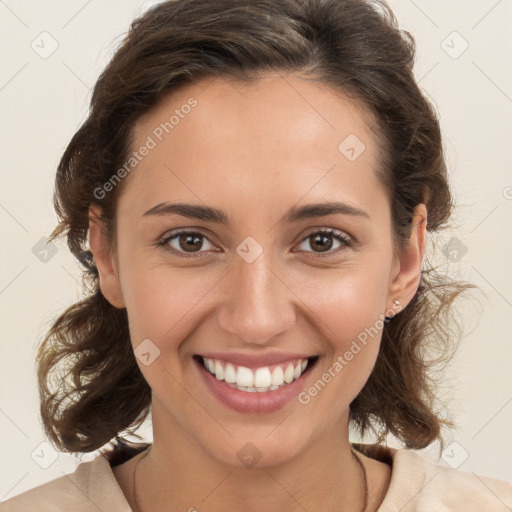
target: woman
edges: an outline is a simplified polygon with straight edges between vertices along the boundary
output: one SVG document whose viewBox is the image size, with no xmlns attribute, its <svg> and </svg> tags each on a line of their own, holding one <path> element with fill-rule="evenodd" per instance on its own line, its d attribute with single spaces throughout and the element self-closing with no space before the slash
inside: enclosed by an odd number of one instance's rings
<svg viewBox="0 0 512 512">
<path fill-rule="evenodd" d="M 456 344 L 446 313 L 455 297 L 469 286 L 439 276 L 424 263 L 427 231 L 434 233 L 448 222 L 452 206 L 438 120 L 413 78 L 414 40 L 401 30 L 384 2 L 356 0 L 287 0 L 255 2 L 244 0 L 176 0 L 157 5 L 132 24 L 129 34 L 95 85 L 89 117 L 71 140 L 57 172 L 55 207 L 61 220 L 51 238 L 65 234 L 90 283 L 90 296 L 66 310 L 55 322 L 38 352 L 41 411 L 47 434 L 57 448 L 78 454 L 103 449 L 94 461 L 80 464 L 76 471 L 4 502 L 0 510 L 146 511 L 295 510 L 323 511 L 504 510 L 512 506 L 512 487 L 508 482 L 434 465 L 412 451 L 442 440 L 441 427 L 453 425 L 437 412 L 426 353 L 436 347 L 446 359 Z M 140 425 L 151 411 L 153 444 L 129 444 L 122 434 Z M 349 443 L 349 426 L 379 434 L 375 445 Z M 398 451 L 382 444 L 389 432 L 406 446 Z M 68 364 L 57 385 L 53 377 Z"/>
</svg>

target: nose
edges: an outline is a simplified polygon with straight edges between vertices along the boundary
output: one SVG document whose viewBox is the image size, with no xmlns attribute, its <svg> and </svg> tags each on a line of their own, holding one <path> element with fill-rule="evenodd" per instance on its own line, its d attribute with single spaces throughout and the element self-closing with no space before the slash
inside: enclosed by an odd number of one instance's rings
<svg viewBox="0 0 512 512">
<path fill-rule="evenodd" d="M 224 294 L 225 299 L 218 308 L 217 315 L 219 327 L 247 343 L 255 345 L 262 345 L 271 344 L 273 339 L 285 332 L 295 323 L 294 294 L 288 285 L 281 276 L 276 265 L 267 258 L 265 250 L 255 261 L 249 263 L 240 258 L 234 263 L 233 267 L 224 281 Z"/>
</svg>

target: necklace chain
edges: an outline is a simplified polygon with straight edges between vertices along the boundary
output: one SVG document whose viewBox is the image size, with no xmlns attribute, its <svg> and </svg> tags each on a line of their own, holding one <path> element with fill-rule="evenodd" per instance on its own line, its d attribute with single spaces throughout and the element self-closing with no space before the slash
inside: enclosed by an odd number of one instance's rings
<svg viewBox="0 0 512 512">
<path fill-rule="evenodd" d="M 367 474 L 364 465 L 355 451 L 356 450 L 351 450 L 361 470 L 363 478 L 364 496 L 364 504 L 361 512 L 366 512 L 368 501 L 368 491 Z M 136 473 L 138 465 L 142 459 L 146 457 L 150 451 L 152 446 L 150 446 L 146 451 L 146 453 L 139 459 L 135 465 L 133 472 L 132 485 L 134 496 L 134 503 L 136 508 L 135 512 L 141 512 L 141 508 L 139 506 L 137 498 L 136 479 Z"/>
<path fill-rule="evenodd" d="M 133 472 L 132 487 L 134 495 L 134 503 L 136 508 L 135 512 L 141 512 L 141 508 L 139 506 L 137 498 L 136 479 L 136 473 L 138 465 L 142 459 L 143 459 L 147 456 L 150 451 L 152 446 L 150 446 L 146 451 L 146 453 L 140 458 L 139 459 L 135 465 Z"/>
<path fill-rule="evenodd" d="M 366 512 L 367 507 L 368 503 L 368 490 L 367 473 L 363 463 L 360 459 L 359 455 L 357 454 L 355 450 L 352 449 L 352 452 L 361 469 L 362 474 L 363 478 L 364 496 L 364 502 L 362 510 L 362 512 Z"/>
</svg>

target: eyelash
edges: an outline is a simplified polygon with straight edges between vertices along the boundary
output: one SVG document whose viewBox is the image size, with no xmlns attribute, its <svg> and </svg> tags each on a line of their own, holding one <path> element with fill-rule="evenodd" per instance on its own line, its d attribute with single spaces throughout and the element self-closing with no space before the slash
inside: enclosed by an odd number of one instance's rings
<svg viewBox="0 0 512 512">
<path fill-rule="evenodd" d="M 311 252 L 318 257 L 327 257 L 337 253 L 346 248 L 352 248 L 354 244 L 351 239 L 340 231 L 332 228 L 327 228 L 312 232 L 306 236 L 300 241 L 299 245 L 308 239 L 316 235 L 324 235 L 331 236 L 342 244 L 341 245 L 343 246 L 333 251 L 330 250 L 324 253 L 316 253 L 312 251 L 305 251 L 307 252 Z M 208 236 L 200 231 L 195 231 L 181 230 L 167 236 L 156 244 L 157 246 L 162 247 L 166 250 L 174 254 L 178 254 L 180 257 L 191 258 L 201 257 L 201 254 L 206 251 L 200 251 L 196 253 L 191 253 L 187 254 L 172 248 L 166 247 L 171 240 L 184 234 L 198 236 L 208 239 Z"/>
</svg>

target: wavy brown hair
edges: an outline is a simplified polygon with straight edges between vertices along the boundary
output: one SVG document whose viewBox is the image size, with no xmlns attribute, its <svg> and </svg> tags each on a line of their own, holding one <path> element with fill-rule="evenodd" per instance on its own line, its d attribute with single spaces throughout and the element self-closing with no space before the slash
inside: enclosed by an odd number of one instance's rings
<svg viewBox="0 0 512 512">
<path fill-rule="evenodd" d="M 94 451 L 110 442 L 130 451 L 138 448 L 122 436 L 137 429 L 150 412 L 151 391 L 136 362 L 132 348 L 126 310 L 113 307 L 99 290 L 98 272 L 87 244 L 90 206 L 98 206 L 107 234 L 115 247 L 116 205 L 128 177 L 102 197 L 97 193 L 124 163 L 131 151 L 133 128 L 138 119 L 170 92 L 203 78 L 224 76 L 242 83 L 253 83 L 268 72 L 289 73 L 327 85 L 362 106 L 382 150 L 382 179 L 390 194 L 395 246 L 400 250 L 411 232 L 412 213 L 416 205 L 425 203 L 428 213 L 428 230 L 433 233 L 445 227 L 453 209 L 439 124 L 435 110 L 418 86 L 413 75 L 415 45 L 412 35 L 400 29 L 389 7 L 380 0 L 172 0 L 157 5 L 135 20 L 93 89 L 89 115 L 72 138 L 58 165 L 54 205 L 60 221 L 49 239 L 66 235 L 70 250 L 83 267 L 85 297 L 65 310 L 54 322 L 38 350 L 37 358 L 42 420 L 49 439 L 60 450 L 79 453 Z M 417 294 L 404 310 L 385 323 L 379 356 L 368 382 L 350 405 L 350 419 L 363 435 L 370 428 L 381 443 L 389 432 L 411 448 L 422 448 L 437 440 L 442 442 L 442 427 L 455 425 L 436 411 L 436 386 L 430 370 L 449 360 L 460 338 L 460 329 L 451 312 L 452 301 L 469 285 L 452 281 L 425 262 Z"/>
</svg>

